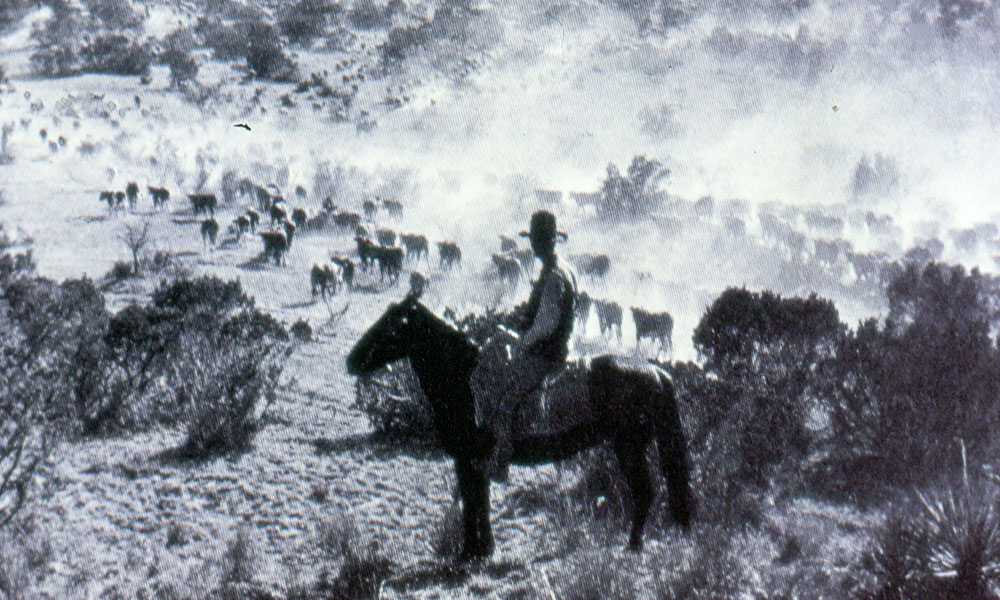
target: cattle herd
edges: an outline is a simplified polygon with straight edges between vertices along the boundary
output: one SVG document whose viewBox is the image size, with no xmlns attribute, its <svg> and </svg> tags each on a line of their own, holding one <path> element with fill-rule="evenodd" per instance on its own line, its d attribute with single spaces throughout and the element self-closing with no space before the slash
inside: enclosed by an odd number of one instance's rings
<svg viewBox="0 0 1000 600">
<path fill-rule="evenodd" d="M 309 273 L 310 290 L 313 297 L 326 298 L 355 288 L 357 272 L 377 274 L 378 281 L 396 285 L 408 261 L 415 267 L 422 261 L 430 266 L 430 242 L 424 234 L 399 232 L 383 227 L 374 227 L 380 210 L 392 217 L 402 216 L 404 206 L 398 201 L 376 197 L 363 201 L 360 213 L 340 210 L 330 196 L 321 203 L 321 211 L 311 217 L 303 207 L 291 207 L 274 184 L 264 187 L 244 178 L 236 184 L 234 194 L 224 194 L 228 205 L 234 200 L 244 200 L 244 209 L 231 221 L 224 244 L 241 244 L 246 234 L 258 234 L 262 243 L 261 259 L 282 266 L 298 232 L 327 231 L 353 236 L 357 257 L 331 253 L 329 263 L 313 264 Z M 500 250 L 490 255 L 494 280 L 513 286 L 534 274 L 535 258 L 530 248 L 521 248 L 515 238 L 500 234 Z M 585 323 L 592 308 L 597 316 L 601 334 L 622 339 L 622 307 L 615 301 L 589 297 L 585 291 L 577 295 L 576 318 Z M 668 313 L 652 313 L 633 306 L 631 313 L 636 326 L 636 344 L 647 338 L 658 345 L 657 353 L 671 348 L 672 318 Z M 216 212 L 223 208 L 215 193 L 187 193 L 193 215 L 203 217 L 199 223 L 202 246 L 215 248 L 219 240 L 220 227 Z M 139 198 L 139 185 L 130 181 L 122 191 L 100 191 L 99 199 L 108 205 L 109 211 L 136 210 Z M 603 278 L 610 270 L 611 260 L 604 254 L 576 254 L 568 258 L 581 273 L 593 278 Z M 453 240 L 435 241 L 439 256 L 438 268 L 447 272 L 462 265 L 462 250 Z M 171 195 L 167 189 L 150 185 L 147 189 L 155 211 L 167 206 Z M 295 197 L 300 200 L 306 198 L 305 189 L 298 189 Z"/>
</svg>

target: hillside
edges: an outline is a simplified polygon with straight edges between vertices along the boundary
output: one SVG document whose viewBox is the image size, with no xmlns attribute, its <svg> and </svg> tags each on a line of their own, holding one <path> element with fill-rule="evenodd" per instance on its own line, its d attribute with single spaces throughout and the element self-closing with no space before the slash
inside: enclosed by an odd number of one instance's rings
<svg viewBox="0 0 1000 600">
<path fill-rule="evenodd" d="M 996 6 L 969 2 L 953 13 L 927 1 L 706 3 L 576 0 L 565 2 L 297 2 L 56 0 L 0 7 L 0 222 L 13 250 L 31 249 L 39 275 L 57 280 L 88 275 L 99 283 L 111 311 L 145 300 L 161 276 L 211 275 L 238 280 L 260 308 L 288 325 L 305 319 L 316 333 L 313 341 L 296 344 L 250 451 L 194 464 L 163 459 L 182 436 L 169 428 L 63 444 L 42 471 L 49 491 L 32 502 L 20 544 L 32 548 L 6 575 L 23 583 L 20 598 L 208 598 L 229 575 L 233 546 L 246 542 L 253 573 L 239 593 L 288 598 L 341 569 L 343 522 L 358 530 L 352 542 L 392 561 L 380 598 L 574 598 L 611 580 L 622 597 L 852 597 L 872 582 L 860 564 L 887 506 L 838 501 L 775 483 L 751 500 L 757 515 L 749 524 L 700 520 L 689 535 L 667 525 L 660 506 L 641 556 L 624 551 L 625 523 L 618 521 L 578 498 L 581 480 L 601 454 L 538 469 L 514 468 L 511 483 L 491 488 L 498 555 L 487 561 L 461 566 L 434 549 L 457 530 L 453 464 L 433 446 L 385 443 L 358 408 L 343 359 L 364 330 L 405 293 L 408 270 L 429 275 L 425 304 L 439 314 L 507 310 L 528 296 L 527 276 L 511 286 L 498 281 L 490 261 L 503 235 L 515 237 L 539 206 L 553 210 L 570 238 L 558 251 L 579 267 L 594 254 L 609 257 L 608 273 L 580 276 L 581 289 L 624 308 L 619 337 L 604 335 L 593 311 L 576 325 L 572 354 L 619 353 L 679 362 L 701 360 L 692 333 L 723 290 L 733 287 L 831 299 L 847 327 L 890 310 L 885 288 L 909 264 L 939 260 L 991 275 L 1000 271 L 1000 214 L 993 208 L 1000 175 L 995 167 L 999 39 Z M 259 202 L 250 186 L 266 189 L 313 219 L 326 219 L 328 197 L 340 212 L 364 213 L 365 200 L 378 203 L 365 227 L 427 236 L 431 256 L 406 263 L 399 285 L 362 272 L 354 289 L 323 301 L 311 294 L 309 270 L 334 255 L 356 258 L 355 230 L 330 226 L 302 227 L 281 266 L 267 259 L 259 235 L 236 236 L 231 223 Z M 656 162 L 656 182 L 639 190 L 645 209 L 632 219 L 610 216 L 599 192 L 640 157 Z M 122 235 L 144 223 L 152 236 L 142 252 L 171 256 L 172 270 L 139 278 L 112 278 L 116 263 L 132 259 Z M 636 341 L 632 306 L 673 315 L 672 349 Z M 205 243 L 187 194 L 216 194 L 219 244 Z M 111 211 L 99 194 L 123 189 L 138 183 L 137 207 Z M 443 268 L 435 242 L 455 241 L 464 254 L 459 269 Z M 123 57 L 143 63 L 142 75 L 98 72 Z M 147 186 L 168 188 L 172 199 L 165 208 L 154 207 Z M 698 398 L 680 398 L 685 426 L 693 426 Z M 94 50 L 101 35 L 122 37 L 110 51 Z M 195 75 L 181 76 L 185 58 L 195 61 Z"/>
</svg>

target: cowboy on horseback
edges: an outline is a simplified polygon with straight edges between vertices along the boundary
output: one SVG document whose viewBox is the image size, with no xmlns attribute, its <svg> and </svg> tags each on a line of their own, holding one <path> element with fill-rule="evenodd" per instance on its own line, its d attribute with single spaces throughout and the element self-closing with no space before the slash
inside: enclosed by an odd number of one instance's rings
<svg viewBox="0 0 1000 600">
<path fill-rule="evenodd" d="M 558 373 L 564 368 L 573 325 L 576 282 L 571 270 L 558 259 L 555 250 L 556 238 L 567 239 L 567 234 L 556 230 L 556 217 L 550 212 L 541 209 L 532 215 L 529 232 L 520 232 L 521 236 L 529 238 L 532 250 L 543 264 L 539 278 L 534 282 L 523 323 L 517 333 L 502 329 L 486 343 L 470 382 L 475 401 L 477 423 L 492 433 L 495 441 L 491 454 L 480 465 L 492 479 L 506 482 L 509 462 L 513 451 L 512 440 L 518 410 L 536 400 L 545 379 Z"/>
</svg>

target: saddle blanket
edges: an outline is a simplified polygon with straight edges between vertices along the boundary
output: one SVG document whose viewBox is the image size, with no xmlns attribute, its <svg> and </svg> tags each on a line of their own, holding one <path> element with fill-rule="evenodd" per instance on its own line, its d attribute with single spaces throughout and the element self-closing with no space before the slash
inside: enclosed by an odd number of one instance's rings
<svg viewBox="0 0 1000 600">
<path fill-rule="evenodd" d="M 532 400 L 521 405 L 522 409 L 516 420 L 515 431 L 531 434 L 554 434 L 591 421 L 593 414 L 587 386 L 587 378 L 589 371 L 589 360 L 582 359 L 567 362 L 564 369 L 545 383 Z"/>
</svg>

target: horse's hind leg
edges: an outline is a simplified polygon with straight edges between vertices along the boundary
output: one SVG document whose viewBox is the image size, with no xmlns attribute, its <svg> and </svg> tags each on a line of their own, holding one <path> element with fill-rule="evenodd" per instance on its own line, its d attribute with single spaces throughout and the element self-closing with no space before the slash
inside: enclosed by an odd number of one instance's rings
<svg viewBox="0 0 1000 600">
<path fill-rule="evenodd" d="M 639 552 L 642 548 L 642 538 L 644 527 L 652 500 L 653 490 L 649 470 L 645 456 L 645 444 L 638 444 L 633 440 L 620 440 L 615 442 L 615 450 L 620 466 L 632 493 L 633 505 L 632 527 L 630 533 L 628 545 L 631 550 Z"/>
<path fill-rule="evenodd" d="M 455 464 L 459 490 L 462 500 L 464 536 L 461 560 L 490 555 L 493 551 L 494 545 L 489 519 L 489 482 L 481 471 L 473 467 L 469 460 L 456 460 Z"/>
</svg>

